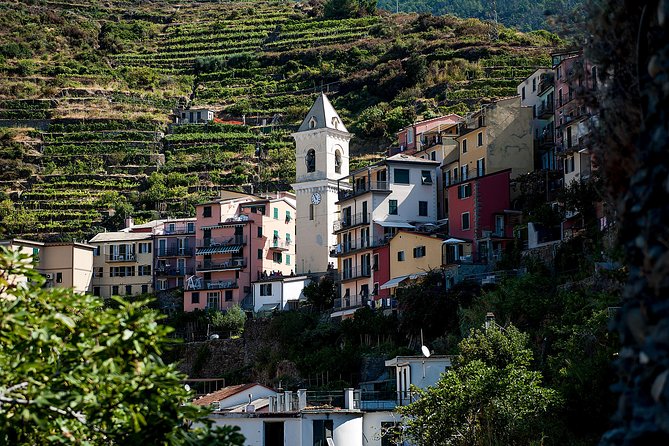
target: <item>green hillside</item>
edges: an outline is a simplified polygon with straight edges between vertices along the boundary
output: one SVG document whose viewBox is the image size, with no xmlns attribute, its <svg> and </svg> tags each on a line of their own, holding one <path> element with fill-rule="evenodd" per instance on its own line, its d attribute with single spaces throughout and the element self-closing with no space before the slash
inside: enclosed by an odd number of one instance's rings
<svg viewBox="0 0 669 446">
<path fill-rule="evenodd" d="M 380 158 L 398 129 L 417 119 L 453 112 L 464 113 L 491 99 L 514 95 L 517 83 L 539 66 L 546 66 L 559 39 L 543 30 L 524 34 L 471 19 L 381 13 L 377 15 L 339 19 L 323 19 L 321 5 L 276 1 L 179 2 L 175 1 L 12 1 L 0 3 L 0 184 L 4 192 L 0 205 L 5 234 L 45 239 L 82 239 L 101 229 L 118 229 L 125 215 L 132 214 L 136 221 L 159 217 L 192 215 L 194 203 L 216 196 L 219 188 L 246 188 L 255 192 L 289 188 L 294 175 L 294 155 L 291 134 L 319 92 L 325 90 L 355 136 L 353 146 L 355 166 Z M 215 110 L 222 121 L 209 125 L 170 126 L 176 106 L 205 106 Z"/>
</svg>

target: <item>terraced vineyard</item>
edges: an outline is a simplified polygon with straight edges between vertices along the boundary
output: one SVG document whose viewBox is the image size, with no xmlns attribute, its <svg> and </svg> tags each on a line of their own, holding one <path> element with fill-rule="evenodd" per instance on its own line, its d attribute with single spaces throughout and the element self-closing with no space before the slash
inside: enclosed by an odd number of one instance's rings
<svg viewBox="0 0 669 446">
<path fill-rule="evenodd" d="M 344 19 L 325 19 L 314 5 L 277 1 L 190 2 L 187 6 L 175 0 L 150 1 L 116 0 L 86 3 L 17 0 L 0 4 L 0 51 L 0 182 L 5 194 L 0 212 L 7 233 L 46 239 L 83 239 L 102 229 L 117 229 L 127 214 L 138 220 L 161 217 L 192 215 L 194 203 L 214 197 L 222 187 L 266 192 L 288 187 L 294 176 L 294 151 L 290 135 L 320 91 L 326 91 L 356 137 L 353 142 L 354 165 L 361 165 L 383 154 L 396 130 L 414 120 L 451 112 L 466 113 L 488 100 L 514 95 L 517 83 L 536 68 L 549 64 L 549 52 L 559 39 L 545 32 L 523 34 L 503 27 L 492 33 L 491 24 L 448 17 L 385 14 Z M 205 107 L 217 112 L 215 124 L 174 125 L 174 112 L 177 107 Z"/>
</svg>

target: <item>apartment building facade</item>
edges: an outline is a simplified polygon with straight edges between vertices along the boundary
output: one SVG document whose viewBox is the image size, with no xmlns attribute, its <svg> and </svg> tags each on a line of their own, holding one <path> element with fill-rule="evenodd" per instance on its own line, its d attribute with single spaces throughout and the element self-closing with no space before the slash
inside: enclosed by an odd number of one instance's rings
<svg viewBox="0 0 669 446">
<path fill-rule="evenodd" d="M 198 205 L 195 226 L 195 265 L 194 274 L 186 278 L 184 294 L 184 311 L 208 308 L 224 310 L 235 304 L 243 304 L 243 299 L 253 299 L 252 282 L 268 276 L 289 276 L 294 272 L 295 250 L 295 200 L 293 194 L 283 193 L 277 198 L 272 199 L 243 194 L 231 193 L 219 200 Z"/>
<path fill-rule="evenodd" d="M 439 162 L 418 158 L 404 154 L 397 154 L 375 165 L 359 170 L 340 180 L 338 185 L 339 197 L 340 219 L 335 222 L 334 229 L 338 243 L 332 247 L 332 255 L 338 258 L 338 282 L 341 296 L 335 303 L 334 317 L 348 317 L 358 308 L 369 303 L 370 297 L 374 296 L 373 300 L 381 298 L 373 284 L 380 282 L 375 277 L 375 272 L 380 270 L 383 251 L 378 249 L 386 244 L 399 229 L 413 229 L 421 225 L 434 225 L 437 219 L 437 177 Z"/>
<path fill-rule="evenodd" d="M 155 229 L 153 250 L 155 259 L 154 266 L 154 274 L 155 280 L 154 287 L 156 291 L 160 291 L 184 287 L 186 277 L 193 275 L 195 270 L 195 230 L 196 218 L 186 218 L 163 221 L 161 226 Z"/>
<path fill-rule="evenodd" d="M 97 234 L 88 243 L 95 247 L 93 254 L 93 268 L 92 291 L 94 295 L 108 298 L 114 295 L 131 296 L 153 292 L 153 234 L 149 232 L 108 232 Z"/>
</svg>

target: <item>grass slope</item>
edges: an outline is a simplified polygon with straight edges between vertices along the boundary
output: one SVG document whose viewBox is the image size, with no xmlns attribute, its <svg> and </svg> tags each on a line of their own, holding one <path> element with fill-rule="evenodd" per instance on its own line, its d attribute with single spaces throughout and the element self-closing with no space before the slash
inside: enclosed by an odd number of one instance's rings
<svg viewBox="0 0 669 446">
<path fill-rule="evenodd" d="M 477 20 L 399 14 L 324 21 L 308 4 L 275 1 L 179 2 L 173 0 L 151 1 L 13 1 L 0 3 L 0 127 L 0 185 L 6 194 L 0 202 L 0 214 L 6 234 L 46 239 L 83 239 L 102 229 L 117 229 L 127 213 L 139 220 L 167 216 L 192 216 L 194 203 L 215 196 L 219 188 L 237 188 L 250 183 L 258 191 L 286 188 L 294 178 L 294 152 L 290 135 L 320 90 L 327 91 L 355 138 L 353 142 L 354 165 L 361 165 L 381 156 L 398 129 L 416 120 L 451 112 L 466 113 L 486 101 L 515 94 L 516 84 L 538 67 L 549 64 L 548 54 L 560 41 L 544 30 L 525 34 L 501 27 L 495 34 L 490 25 Z M 169 126 L 175 106 L 209 106 L 231 120 L 245 120 L 246 125 Z"/>
</svg>

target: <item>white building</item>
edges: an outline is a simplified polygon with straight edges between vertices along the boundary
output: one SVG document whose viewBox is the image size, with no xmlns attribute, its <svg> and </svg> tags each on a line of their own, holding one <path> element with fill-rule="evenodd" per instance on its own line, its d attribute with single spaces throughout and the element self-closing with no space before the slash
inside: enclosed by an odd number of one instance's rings
<svg viewBox="0 0 669 446">
<path fill-rule="evenodd" d="M 292 135 L 296 143 L 296 182 L 291 186 L 295 189 L 297 205 L 296 217 L 296 270 L 297 274 L 325 272 L 330 264 L 335 261 L 330 255 L 330 247 L 336 243 L 333 228 L 337 210 L 337 180 L 349 175 L 349 141 L 353 135 L 349 133 L 335 110 L 325 95 L 321 94 L 316 100 L 298 130 Z"/>
<path fill-rule="evenodd" d="M 303 298 L 303 289 L 311 280 L 306 276 L 278 276 L 274 277 L 270 276 L 259 280 L 253 283 L 253 311 L 257 313 L 277 310 L 282 311 L 296 308 L 300 299 Z"/>
<path fill-rule="evenodd" d="M 213 110 L 205 108 L 191 108 L 189 109 L 177 109 L 175 113 L 176 117 L 175 124 L 180 124 L 205 123 L 213 121 L 215 114 Z"/>
<path fill-rule="evenodd" d="M 428 357 L 420 356 L 399 356 L 385 362 L 386 367 L 391 367 L 395 369 L 397 400 L 398 405 L 404 405 L 413 402 L 415 398 L 410 389 L 412 385 L 422 389 L 433 386 L 438 382 L 442 374 L 448 370 L 452 365 L 451 356 L 432 356 Z"/>
</svg>

